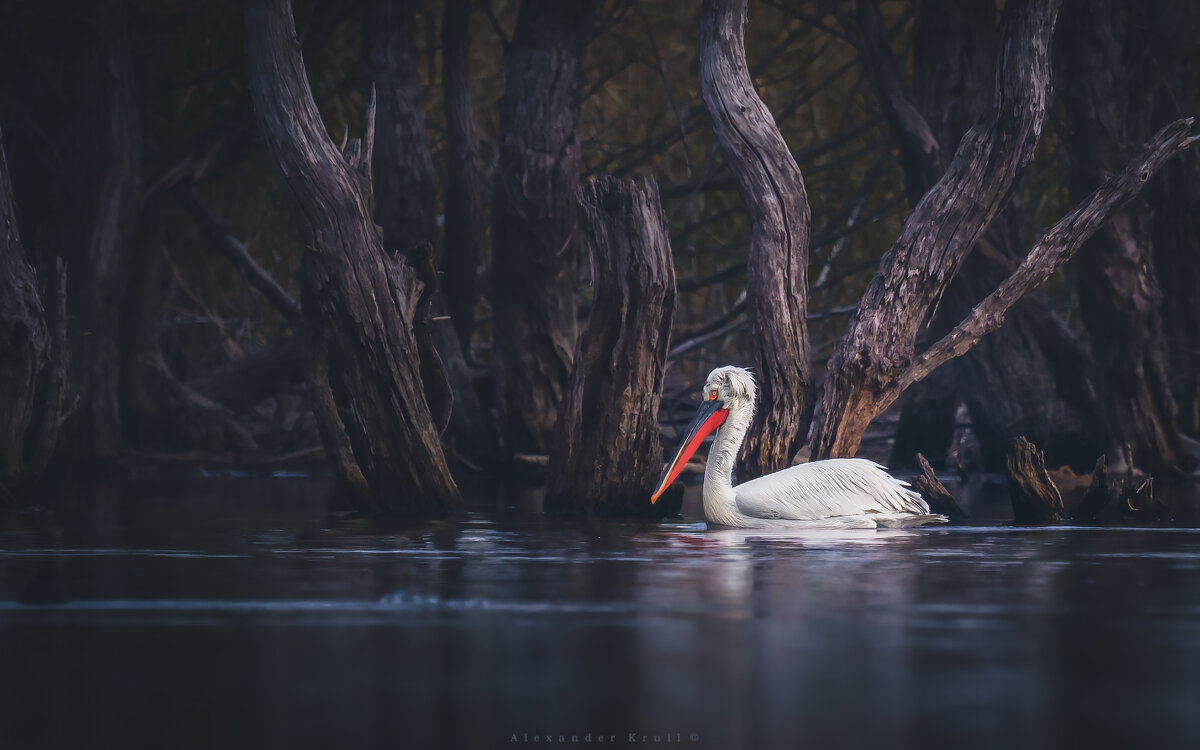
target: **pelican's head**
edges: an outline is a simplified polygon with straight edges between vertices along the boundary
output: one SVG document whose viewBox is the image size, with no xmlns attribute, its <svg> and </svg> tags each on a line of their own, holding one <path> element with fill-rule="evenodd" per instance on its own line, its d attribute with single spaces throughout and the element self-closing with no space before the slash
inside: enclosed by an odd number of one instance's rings
<svg viewBox="0 0 1200 750">
<path fill-rule="evenodd" d="M 709 375 L 704 386 L 703 398 L 707 400 L 717 399 L 723 402 L 727 410 L 738 411 L 747 408 L 753 410 L 757 392 L 755 380 L 751 372 L 743 368 L 732 366 L 725 366 L 714 369 Z"/>
<path fill-rule="evenodd" d="M 653 504 L 679 475 L 688 461 L 702 443 L 705 438 L 723 424 L 731 411 L 753 410 L 756 396 L 756 386 L 752 374 L 745 369 L 733 366 L 725 366 L 713 370 L 706 380 L 702 395 L 702 401 L 674 456 L 667 464 L 651 497 Z"/>
</svg>

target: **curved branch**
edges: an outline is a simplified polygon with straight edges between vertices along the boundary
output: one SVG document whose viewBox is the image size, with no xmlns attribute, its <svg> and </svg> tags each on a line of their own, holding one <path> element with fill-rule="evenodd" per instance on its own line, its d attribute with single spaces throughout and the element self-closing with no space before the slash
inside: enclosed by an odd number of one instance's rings
<svg viewBox="0 0 1200 750">
<path fill-rule="evenodd" d="M 1192 117 L 1176 121 L 1162 128 L 1121 171 L 1107 180 L 1082 203 L 1051 228 L 1033 248 L 1017 269 L 971 311 L 968 317 L 919 357 L 915 364 L 906 371 L 900 382 L 900 390 L 923 378 L 943 363 L 966 353 L 985 335 L 1001 327 L 1010 308 L 1023 296 L 1045 282 L 1054 271 L 1071 259 L 1078 250 L 1108 219 L 1115 211 L 1135 197 L 1154 174 L 1174 156 L 1200 140 L 1200 136 L 1191 134 Z"/>
</svg>

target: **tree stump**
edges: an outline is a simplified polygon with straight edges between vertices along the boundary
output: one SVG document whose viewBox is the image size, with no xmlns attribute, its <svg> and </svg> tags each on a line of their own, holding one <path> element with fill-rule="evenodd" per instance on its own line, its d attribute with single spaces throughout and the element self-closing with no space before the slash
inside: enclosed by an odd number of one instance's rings
<svg viewBox="0 0 1200 750">
<path fill-rule="evenodd" d="M 913 486 L 923 497 L 933 512 L 944 515 L 952 519 L 965 519 L 969 516 L 961 509 L 953 496 L 937 478 L 927 459 L 919 452 L 916 457 L 920 468 L 920 473 L 913 479 Z"/>
<path fill-rule="evenodd" d="M 1021 436 L 1013 444 L 1007 458 L 1007 473 L 1015 524 L 1042 524 L 1060 521 L 1064 515 L 1063 501 L 1057 488 L 1050 479 L 1044 464 L 1044 456 L 1034 445 Z"/>
<path fill-rule="evenodd" d="M 558 416 L 550 462 L 546 507 L 552 511 L 581 514 L 626 514 L 650 509 L 649 495 L 663 465 L 658 423 L 658 413 L 675 302 L 675 278 L 666 222 L 655 181 L 650 177 L 641 185 L 607 176 L 580 188 L 581 215 L 591 253 L 595 303 L 587 330 L 578 343 L 568 390 Z"/>
</svg>

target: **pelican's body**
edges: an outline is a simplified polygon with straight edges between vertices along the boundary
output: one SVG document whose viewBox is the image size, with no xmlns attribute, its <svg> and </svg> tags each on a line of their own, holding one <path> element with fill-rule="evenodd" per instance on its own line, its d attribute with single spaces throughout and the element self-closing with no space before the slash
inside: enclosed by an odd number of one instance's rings
<svg viewBox="0 0 1200 750">
<path fill-rule="evenodd" d="M 725 367 L 712 371 L 705 386 L 706 399 L 673 461 L 667 466 L 654 499 L 671 483 L 708 432 L 716 431 L 704 476 L 703 503 L 706 519 L 713 525 L 746 528 L 851 528 L 906 527 L 947 521 L 945 517 L 931 513 L 925 501 L 905 483 L 890 476 L 881 466 L 865 459 L 830 459 L 795 466 L 734 486 L 731 479 L 738 452 L 754 415 L 756 388 L 751 374 L 741 368 Z"/>
</svg>

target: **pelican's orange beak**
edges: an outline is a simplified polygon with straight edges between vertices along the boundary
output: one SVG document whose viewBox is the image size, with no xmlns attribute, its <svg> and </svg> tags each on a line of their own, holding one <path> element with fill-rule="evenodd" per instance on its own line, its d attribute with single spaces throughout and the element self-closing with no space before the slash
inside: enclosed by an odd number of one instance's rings
<svg viewBox="0 0 1200 750">
<path fill-rule="evenodd" d="M 690 458 L 700 446 L 704 439 L 724 423 L 729 413 L 721 400 L 713 398 L 702 402 L 679 447 L 673 458 L 668 462 L 651 497 L 651 504 L 655 502 L 680 474 Z"/>
</svg>

